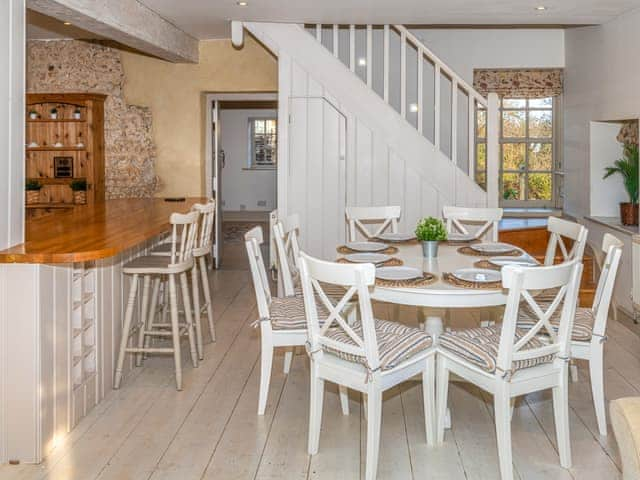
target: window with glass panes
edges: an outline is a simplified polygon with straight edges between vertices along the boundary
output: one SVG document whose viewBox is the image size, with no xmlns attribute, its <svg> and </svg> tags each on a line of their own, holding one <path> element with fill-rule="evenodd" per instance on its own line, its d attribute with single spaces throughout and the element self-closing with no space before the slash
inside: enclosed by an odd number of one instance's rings
<svg viewBox="0 0 640 480">
<path fill-rule="evenodd" d="M 500 187 L 501 203 L 506 206 L 526 205 L 554 206 L 554 101 L 552 97 L 531 99 L 517 98 L 505 98 L 501 100 L 500 145 Z M 477 112 L 476 149 L 476 181 L 483 186 L 486 184 L 486 111 L 480 108 Z"/>
<path fill-rule="evenodd" d="M 249 125 L 250 151 L 250 168 L 272 168 L 276 166 L 277 154 L 277 120 L 274 118 L 249 118 Z"/>
</svg>

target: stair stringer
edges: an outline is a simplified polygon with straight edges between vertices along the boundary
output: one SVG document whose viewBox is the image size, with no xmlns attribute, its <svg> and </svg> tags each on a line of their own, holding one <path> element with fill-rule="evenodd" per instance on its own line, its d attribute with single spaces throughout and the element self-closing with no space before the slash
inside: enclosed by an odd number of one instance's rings
<svg viewBox="0 0 640 480">
<path fill-rule="evenodd" d="M 297 25 L 247 22 L 244 26 L 279 58 L 279 111 L 280 125 L 279 140 L 278 207 L 280 216 L 298 212 L 301 217 L 301 236 L 309 253 L 327 258 L 335 256 L 335 245 L 345 240 L 344 205 L 401 205 L 403 214 L 399 225 L 402 230 L 412 230 L 419 218 L 426 216 L 440 216 L 443 205 L 487 206 L 487 194 L 467 175 L 382 99 L 301 27 Z M 341 132 L 338 125 L 342 120 L 345 126 Z"/>
</svg>

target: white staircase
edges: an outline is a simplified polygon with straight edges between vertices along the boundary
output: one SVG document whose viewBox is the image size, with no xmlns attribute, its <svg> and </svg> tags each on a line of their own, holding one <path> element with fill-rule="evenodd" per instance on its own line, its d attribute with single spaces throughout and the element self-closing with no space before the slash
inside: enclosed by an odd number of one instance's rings
<svg viewBox="0 0 640 480">
<path fill-rule="evenodd" d="M 327 258 L 335 256 L 335 245 L 345 239 L 344 206 L 349 205 L 401 205 L 403 213 L 399 228 L 411 231 L 420 217 L 440 216 L 443 205 L 476 206 L 497 206 L 498 104 L 496 95 L 485 99 L 402 26 L 306 26 L 248 22 L 243 25 L 279 58 L 279 140 L 278 207 L 280 215 L 300 213 L 306 251 Z M 487 113 L 487 192 L 476 183 L 475 120 L 476 106 Z"/>
</svg>

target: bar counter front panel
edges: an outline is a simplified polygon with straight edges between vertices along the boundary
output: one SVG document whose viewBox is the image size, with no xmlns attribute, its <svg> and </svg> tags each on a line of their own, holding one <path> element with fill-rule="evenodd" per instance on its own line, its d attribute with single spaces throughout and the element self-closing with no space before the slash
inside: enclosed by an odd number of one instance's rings
<svg viewBox="0 0 640 480">
<path fill-rule="evenodd" d="M 0 463 L 16 460 L 26 463 L 39 463 L 78 423 L 112 389 L 114 365 L 121 334 L 129 278 L 121 273 L 122 265 L 146 252 L 160 241 L 169 230 L 169 216 L 173 211 L 186 213 L 194 203 L 207 201 L 203 198 L 190 198 L 184 202 L 174 203 L 156 199 L 115 200 L 33 220 L 27 224 L 27 242 L 0 252 L 0 327 L 5 335 L 5 375 L 0 390 L 4 392 L 4 429 L 5 458 L 0 458 Z M 129 356 L 125 368 L 125 376 L 132 370 L 134 356 Z"/>
</svg>

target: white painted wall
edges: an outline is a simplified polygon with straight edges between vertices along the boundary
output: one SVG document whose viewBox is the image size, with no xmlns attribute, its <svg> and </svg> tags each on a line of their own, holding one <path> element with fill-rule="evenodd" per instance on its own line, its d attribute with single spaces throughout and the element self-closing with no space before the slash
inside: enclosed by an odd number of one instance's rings
<svg viewBox="0 0 640 480">
<path fill-rule="evenodd" d="M 0 5 L 0 78 L 0 249 L 23 242 L 24 212 L 24 126 L 25 82 L 25 0 L 3 0 Z"/>
<path fill-rule="evenodd" d="M 575 28 L 567 29 L 565 35 L 566 66 L 565 73 L 564 113 L 565 211 L 574 216 L 580 217 L 589 213 L 590 191 L 586 186 L 590 184 L 589 143 L 591 121 L 640 118 L 640 64 L 636 50 L 640 44 L 640 10 L 635 10 L 601 26 Z"/>
<path fill-rule="evenodd" d="M 614 161 L 622 156 L 623 150 L 622 145 L 615 139 L 621 128 L 620 123 L 598 122 L 590 122 L 590 216 L 596 216 L 615 217 L 619 215 L 619 203 L 629 201 L 628 196 L 625 191 L 621 175 L 614 175 L 604 180 L 602 178 L 606 167 L 612 165 Z"/>
<path fill-rule="evenodd" d="M 248 170 L 249 162 L 249 146 L 248 123 L 249 118 L 277 118 L 277 110 L 262 109 L 244 110 L 227 109 L 220 112 L 221 146 L 225 153 L 225 166 L 222 172 L 222 211 L 238 211 L 242 210 L 257 211 L 270 211 L 276 208 L 276 170 Z M 257 205 L 261 201 L 265 201 L 267 205 L 261 206 Z"/>
<path fill-rule="evenodd" d="M 471 84 L 473 80 L 473 70 L 477 68 L 563 68 L 565 63 L 564 46 L 564 29 L 435 29 L 421 28 L 410 30 L 461 77 Z"/>
<path fill-rule="evenodd" d="M 0 4 L 0 186 L 0 249 L 23 242 L 24 226 L 24 162 L 25 64 L 25 0 L 3 0 Z M 9 322 L 16 323 L 16 319 L 0 313 L 0 463 L 5 463 L 10 453 L 10 448 L 7 427 L 10 414 L 7 410 L 7 397 L 12 387 L 9 383 L 8 370 L 8 349 L 11 339 L 9 332 Z M 0 294 L 0 304 L 3 310 L 7 299 Z M 4 290 L 5 280 L 0 280 L 0 291 Z"/>
</svg>

